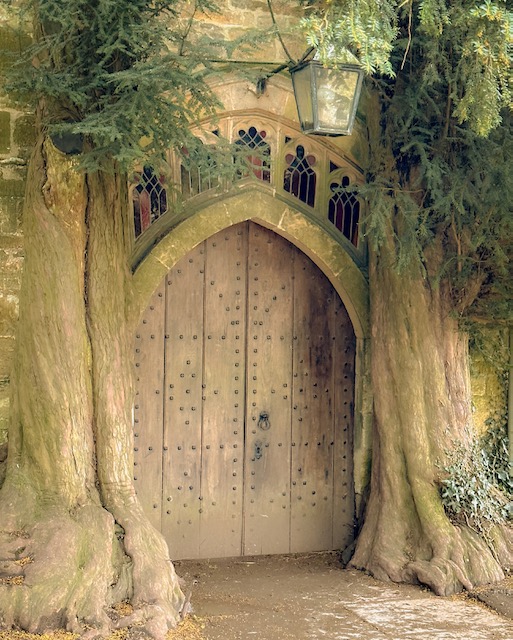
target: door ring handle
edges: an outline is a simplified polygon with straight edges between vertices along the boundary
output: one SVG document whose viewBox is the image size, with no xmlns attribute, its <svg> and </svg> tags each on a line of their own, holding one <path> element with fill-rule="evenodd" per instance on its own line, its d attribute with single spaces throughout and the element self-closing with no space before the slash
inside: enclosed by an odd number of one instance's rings
<svg viewBox="0 0 513 640">
<path fill-rule="evenodd" d="M 269 415 L 267 412 L 263 411 L 260 414 L 258 421 L 258 427 L 262 430 L 266 431 L 270 429 L 271 425 L 270 426 Z"/>
</svg>

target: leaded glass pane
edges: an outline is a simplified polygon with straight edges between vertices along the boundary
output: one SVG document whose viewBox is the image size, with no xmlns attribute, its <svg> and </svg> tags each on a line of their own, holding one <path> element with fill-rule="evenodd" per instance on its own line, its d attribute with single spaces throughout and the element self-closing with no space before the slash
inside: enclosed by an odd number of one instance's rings
<svg viewBox="0 0 513 640">
<path fill-rule="evenodd" d="M 138 183 L 134 188 L 132 192 L 135 236 L 136 238 L 144 232 L 155 221 L 167 212 L 168 208 L 166 188 L 164 186 L 164 180 L 163 176 L 158 177 L 149 166 L 144 168 L 138 179 Z"/>
<path fill-rule="evenodd" d="M 311 155 L 305 155 L 305 148 L 301 145 L 297 145 L 295 155 L 290 153 L 285 156 L 287 168 L 285 169 L 283 186 L 284 190 L 297 198 L 309 206 L 314 207 L 315 203 L 316 189 L 316 173 L 312 168 L 316 162 L 315 156 Z"/>
<path fill-rule="evenodd" d="M 239 173 L 238 178 L 246 177 L 252 173 L 257 179 L 270 183 L 271 179 L 271 160 L 270 162 L 271 150 L 270 146 L 265 140 L 267 133 L 264 129 L 259 131 L 256 127 L 252 126 L 246 129 L 241 129 L 237 132 L 239 137 L 235 144 L 243 149 L 243 154 L 248 167 L 248 171 Z M 246 148 L 249 152 L 247 156 L 245 154 Z"/>
<path fill-rule="evenodd" d="M 358 228 L 360 213 L 360 203 L 357 198 L 355 191 L 351 189 L 349 177 L 343 176 L 340 182 L 331 182 L 330 185 L 331 196 L 328 205 L 328 218 L 343 235 L 356 247 L 358 243 Z"/>
</svg>

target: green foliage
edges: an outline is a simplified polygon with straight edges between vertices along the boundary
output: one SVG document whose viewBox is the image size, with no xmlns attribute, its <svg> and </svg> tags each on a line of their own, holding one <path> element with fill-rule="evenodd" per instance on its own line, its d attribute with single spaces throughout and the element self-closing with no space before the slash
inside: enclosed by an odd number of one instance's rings
<svg viewBox="0 0 513 640">
<path fill-rule="evenodd" d="M 309 15 L 303 23 L 312 43 L 318 44 L 324 61 L 341 59 L 348 49 L 358 56 L 366 69 L 384 74 L 368 82 L 380 97 L 379 135 L 370 137 L 370 160 L 367 169 L 367 183 L 360 193 L 369 203 L 364 232 L 377 250 L 391 232 L 395 241 L 398 268 L 414 266 L 436 286 L 443 280 L 451 294 L 456 313 L 509 321 L 513 316 L 513 153 L 513 134 L 511 81 L 513 64 L 513 14 L 505 1 L 389 0 L 377 3 L 360 0 L 321 0 L 309 3 Z M 366 28 L 371 15 L 375 21 L 373 28 Z M 369 109 L 367 119 L 376 117 Z"/>
<path fill-rule="evenodd" d="M 450 114 L 461 123 L 466 122 L 478 135 L 486 135 L 501 122 L 500 110 L 513 104 L 513 95 L 511 90 L 513 43 L 513 15 L 505 0 L 485 0 L 481 2 L 434 0 L 300 0 L 300 4 L 306 5 L 306 17 L 301 21 L 308 42 L 316 48 L 321 59 L 327 62 L 344 61 L 350 53 L 356 55 L 368 73 L 380 72 L 392 77 L 406 70 L 411 76 L 412 72 L 426 83 L 442 85 L 449 82 L 445 90 L 452 102 Z M 423 49 L 420 57 L 417 44 Z M 417 55 L 412 51 L 417 46 Z"/>
<path fill-rule="evenodd" d="M 509 465 L 509 442 L 506 419 L 499 421 L 491 419 L 487 421 L 488 429 L 481 441 L 481 446 L 487 461 L 487 475 L 491 483 L 501 491 L 509 500 L 505 507 L 507 517 L 513 521 L 513 479 L 510 474 Z"/>
<path fill-rule="evenodd" d="M 461 41 L 461 63 L 462 84 L 465 88 L 460 98 L 456 102 L 455 114 L 460 122 L 467 122 L 479 135 L 486 135 L 501 122 L 500 109 L 504 106 L 512 106 L 511 79 L 513 13 L 507 10 L 507 2 L 494 2 L 486 0 L 469 9 L 466 5 L 456 6 L 450 17 L 452 29 L 456 29 Z"/>
<path fill-rule="evenodd" d="M 321 60 L 333 62 L 346 62 L 351 59 L 351 55 L 357 55 L 361 63 L 368 73 L 380 72 L 390 75 L 395 74 L 390 62 L 390 55 L 398 32 L 396 8 L 397 2 L 374 0 L 320 0 L 316 2 L 301 2 L 306 5 L 305 16 L 301 22 L 308 44 L 316 49 Z"/>
<path fill-rule="evenodd" d="M 424 189 L 425 197 L 418 216 L 423 218 L 424 232 L 426 228 L 443 243 L 444 261 L 436 277 L 438 281 L 443 278 L 449 281 L 456 312 L 504 320 L 512 317 L 513 283 L 512 277 L 513 219 L 511 215 L 513 196 L 512 154 L 513 128 L 510 114 L 504 114 L 504 123 L 484 139 L 466 128 L 454 127 L 454 137 L 434 145 L 433 155 L 420 159 L 418 178 Z"/>
<path fill-rule="evenodd" d="M 175 0 L 23 0 L 22 9 L 35 19 L 35 42 L 23 58 L 22 67 L 15 69 L 14 88 L 34 98 L 40 105 L 45 124 L 54 132 L 79 134 L 84 137 L 86 151 L 81 158 L 82 167 L 88 169 L 104 168 L 114 159 L 123 170 L 141 161 L 157 164 L 168 148 L 191 144 L 190 124 L 203 116 L 212 116 L 218 105 L 206 82 L 207 67 L 206 60 L 211 51 L 205 44 L 190 45 L 188 37 L 197 12 L 216 10 L 210 0 L 197 0 L 193 5 Z"/>
<path fill-rule="evenodd" d="M 364 231 L 377 248 L 392 227 L 400 267 L 408 267 L 414 260 L 436 285 L 442 279 L 449 283 L 456 311 L 507 319 L 513 316 L 513 223 L 511 214 L 513 199 L 513 119 L 504 109 L 511 105 L 512 16 L 504 0 L 473 2 L 466 0 L 299 0 L 306 12 L 302 25 L 308 41 L 325 61 L 358 57 L 369 73 L 383 74 L 372 82 L 380 97 L 380 135 L 371 138 L 367 185 L 361 191 L 371 204 Z M 86 150 L 79 161 L 84 169 L 107 168 L 114 159 L 123 171 L 142 163 L 158 167 L 168 148 L 184 149 L 201 165 L 211 166 L 213 153 L 218 155 L 217 170 L 224 173 L 230 153 L 221 139 L 210 150 L 193 139 L 189 124 L 214 115 L 219 106 L 206 81 L 212 70 L 207 60 L 218 58 L 221 43 L 190 37 L 198 13 L 216 11 L 211 0 L 21 0 L 22 8 L 36 19 L 35 41 L 16 73 L 16 87 L 37 100 L 45 124 L 55 133 L 73 132 L 84 137 Z M 438 271 L 433 275 L 427 252 L 435 241 L 443 256 Z M 252 44 L 242 39 L 229 49 Z"/>
<path fill-rule="evenodd" d="M 492 524 L 503 524 L 511 511 L 511 498 L 504 494 L 494 482 L 494 475 L 490 458 L 477 440 L 473 440 L 469 448 L 459 442 L 452 451 L 448 452 L 448 463 L 442 467 L 443 475 L 440 492 L 443 505 L 448 516 L 456 523 L 466 524 L 481 533 L 486 534 Z"/>
</svg>

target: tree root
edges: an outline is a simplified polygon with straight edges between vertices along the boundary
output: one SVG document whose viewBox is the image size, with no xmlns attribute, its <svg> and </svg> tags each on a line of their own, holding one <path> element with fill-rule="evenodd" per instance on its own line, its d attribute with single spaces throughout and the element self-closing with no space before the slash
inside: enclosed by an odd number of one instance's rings
<svg viewBox="0 0 513 640">
<path fill-rule="evenodd" d="M 388 555 L 380 556 L 375 545 L 372 553 L 368 554 L 365 562 L 352 560 L 348 566 L 365 570 L 378 579 L 396 582 L 406 582 L 426 585 L 438 595 L 447 596 L 466 590 L 470 591 L 479 586 L 501 581 L 505 575 L 502 567 L 511 568 L 513 531 L 505 527 L 495 529 L 495 552 L 490 548 L 478 533 L 466 526 L 458 527 L 454 526 L 451 537 L 441 536 L 433 546 L 437 551 L 428 559 L 422 557 L 409 561 L 406 554 L 396 554 L 393 559 Z M 501 551 L 501 555 L 497 558 L 497 550 Z M 360 549 L 360 559 L 363 551 Z"/>
<path fill-rule="evenodd" d="M 71 515 L 57 508 L 50 509 L 31 526 L 0 531 L 0 625 L 6 628 L 18 627 L 39 634 L 61 627 L 86 639 L 109 636 L 113 629 L 136 625 L 142 633 L 158 640 L 164 639 L 168 631 L 179 622 L 179 612 L 183 599 L 176 575 L 160 536 L 143 517 L 138 518 L 137 507 L 125 523 L 126 529 L 123 542 L 130 558 L 120 550 L 114 519 L 111 514 L 100 506 L 89 505 L 78 509 Z M 105 611 L 120 598 L 131 601 L 134 608 L 131 614 L 113 622 Z M 130 565 L 131 579 L 127 581 L 119 564 L 128 560 Z"/>
<path fill-rule="evenodd" d="M 469 581 L 464 572 L 457 563 L 450 559 L 444 558 L 434 558 L 429 561 L 421 561 L 413 562 L 407 565 L 406 572 L 415 576 L 420 583 L 428 586 L 438 595 L 447 596 L 461 591 L 465 589 L 469 591 L 473 589 L 473 584 Z"/>
<path fill-rule="evenodd" d="M 170 560 L 167 546 L 162 536 L 149 522 L 131 488 L 125 492 L 117 486 L 114 492 L 110 486 L 104 493 L 104 497 L 116 519 L 124 531 L 123 542 L 125 552 L 130 558 L 133 564 L 132 568 L 133 590 L 130 601 L 136 611 L 125 620 L 120 620 L 118 624 L 125 626 L 137 623 L 142 625 L 142 631 L 156 640 L 163 640 L 170 628 L 174 628 L 180 621 L 180 611 L 183 605 L 184 599 L 173 565 Z"/>
<path fill-rule="evenodd" d="M 31 526 L 20 530 L 3 531 L 0 540 L 0 556 L 5 558 L 2 568 L 3 575 L 9 574 L 13 567 L 17 567 L 20 580 L 15 584 L 0 584 L 0 608 L 3 626 L 10 627 L 17 626 L 32 633 L 43 633 L 50 629 L 65 628 L 69 631 L 82 634 L 89 627 L 94 628 L 97 635 L 103 635 L 109 631 L 110 622 L 104 610 L 105 604 L 108 600 L 113 571 L 111 562 L 114 537 L 114 520 L 102 507 L 90 505 L 76 510 L 72 516 L 56 508 L 50 509 Z"/>
</svg>

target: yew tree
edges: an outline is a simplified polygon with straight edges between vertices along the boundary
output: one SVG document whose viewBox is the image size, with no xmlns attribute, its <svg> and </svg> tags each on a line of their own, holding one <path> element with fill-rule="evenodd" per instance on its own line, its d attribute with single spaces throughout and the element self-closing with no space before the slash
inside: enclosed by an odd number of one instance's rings
<svg viewBox="0 0 513 640">
<path fill-rule="evenodd" d="M 141 622 L 146 633 L 160 639 L 177 622 L 183 598 L 162 536 L 148 524 L 132 485 L 132 409 L 129 242 L 128 172 L 146 162 L 158 169 L 167 148 L 189 149 L 183 160 L 202 155 L 189 123 L 214 112 L 216 105 L 205 82 L 207 52 L 186 42 L 196 10 L 175 0 L 24 0 L 21 5 L 33 22 L 34 43 L 16 87 L 35 98 L 36 140 L 29 164 L 24 214 L 25 260 L 15 366 L 12 375 L 13 396 L 6 478 L 0 492 L 0 624 L 38 632 L 57 626 L 91 636 L 106 634 L 114 626 Z M 349 49 L 369 71 L 367 117 L 371 161 L 362 195 L 368 199 L 369 216 L 364 230 L 369 240 L 375 434 L 371 493 L 352 563 L 384 579 L 425 582 L 440 594 L 500 579 L 513 561 L 511 529 L 498 515 L 489 526 L 476 529 L 472 521 L 457 524 L 449 518 L 440 497 L 452 451 L 473 443 L 466 334 L 460 325 L 464 317 L 494 313 L 497 321 L 511 318 L 511 205 L 513 201 L 512 132 L 510 116 L 511 20 L 505 2 L 332 0 L 305 3 L 307 37 L 325 59 Z M 131 602 L 135 613 L 123 620 L 107 615 L 109 605 L 124 600 Z M 194 4 L 209 11 L 207 1 Z"/>
<path fill-rule="evenodd" d="M 380 579 L 424 583 L 441 595 L 500 580 L 513 565 L 513 534 L 507 508 L 509 498 L 489 483 L 472 421 L 468 347 L 469 329 L 478 322 L 511 323 L 513 319 L 513 101 L 512 88 L 513 16 L 509 2 L 486 0 L 408 0 L 402 1 L 336 0 L 307 3 L 304 25 L 309 39 L 325 60 L 342 60 L 350 53 L 357 56 L 372 77 L 368 83 L 370 93 L 365 114 L 370 149 L 366 185 L 361 192 L 368 202 L 368 216 L 363 230 L 368 240 L 371 320 L 371 377 L 374 400 L 374 427 L 371 492 L 351 566 L 367 570 Z"/>
<path fill-rule="evenodd" d="M 35 99 L 36 141 L 29 163 L 23 221 L 25 261 L 20 303 L 6 477 L 0 492 L 0 626 L 15 626 L 35 633 L 58 627 L 89 636 L 106 635 L 112 627 L 141 622 L 143 631 L 158 639 L 177 623 L 183 598 L 163 537 L 150 525 L 137 499 L 132 482 L 132 332 L 129 319 L 131 273 L 129 267 L 128 173 L 136 163 L 159 167 L 166 148 L 187 146 L 191 155 L 196 143 L 189 129 L 190 121 L 213 112 L 214 102 L 205 82 L 204 50 L 190 48 L 186 39 L 196 10 L 209 10 L 208 1 L 184 6 L 176 0 L 28 0 L 20 4 L 25 28 L 33 32 L 33 45 L 25 56 L 26 65 L 16 69 L 13 90 Z M 129 600 L 134 612 L 123 620 L 107 614 L 109 605 Z"/>
</svg>

